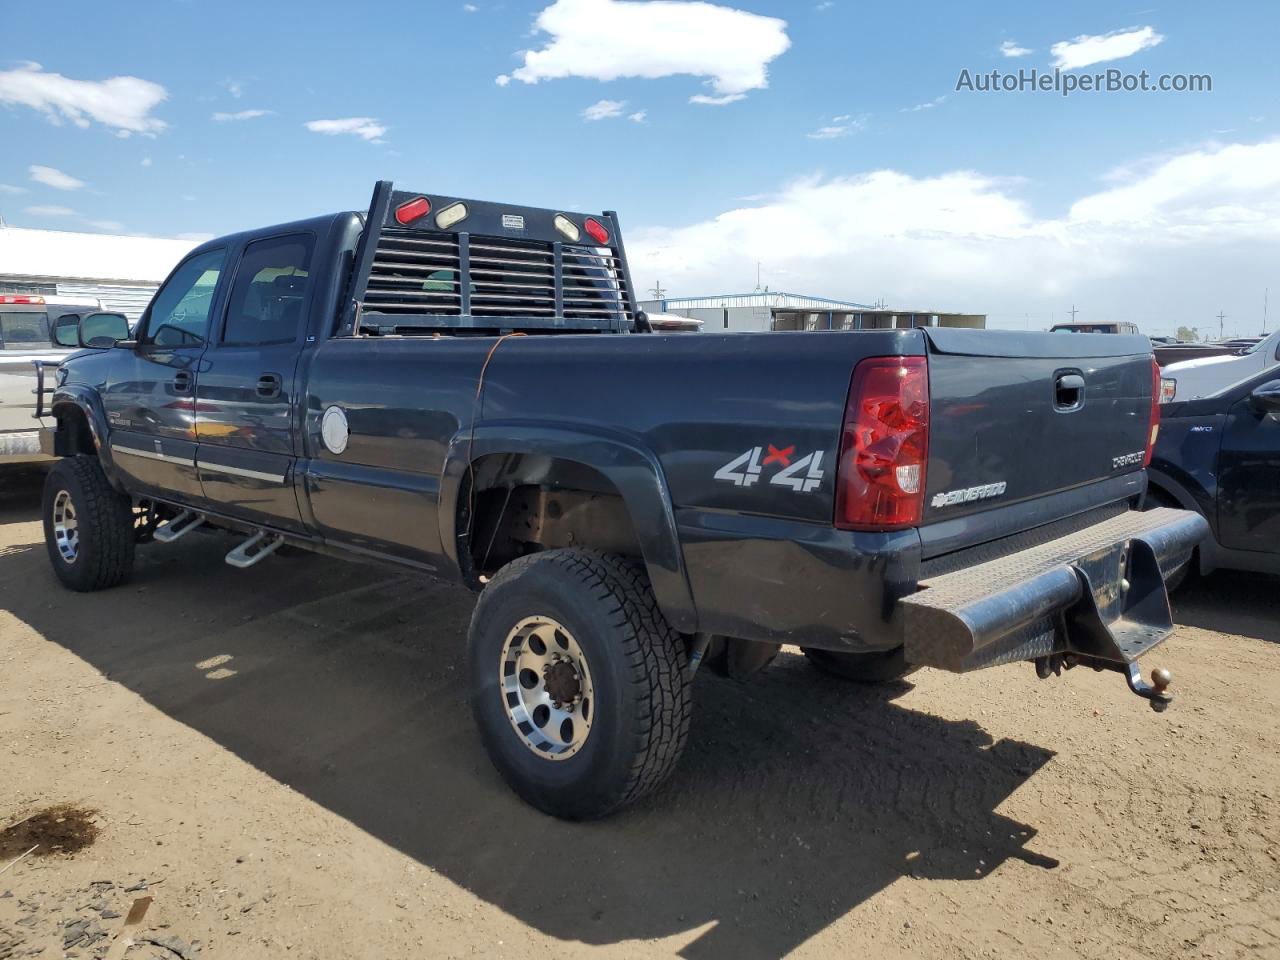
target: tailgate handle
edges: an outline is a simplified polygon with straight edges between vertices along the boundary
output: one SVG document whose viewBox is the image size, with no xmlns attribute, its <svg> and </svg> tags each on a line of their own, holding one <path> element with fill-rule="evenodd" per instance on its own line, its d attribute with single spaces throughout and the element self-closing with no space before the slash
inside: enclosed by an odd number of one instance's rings
<svg viewBox="0 0 1280 960">
<path fill-rule="evenodd" d="M 1055 410 L 1066 412 L 1077 410 L 1083 405 L 1084 400 L 1085 382 L 1082 375 L 1075 373 L 1058 375 L 1055 382 Z"/>
</svg>

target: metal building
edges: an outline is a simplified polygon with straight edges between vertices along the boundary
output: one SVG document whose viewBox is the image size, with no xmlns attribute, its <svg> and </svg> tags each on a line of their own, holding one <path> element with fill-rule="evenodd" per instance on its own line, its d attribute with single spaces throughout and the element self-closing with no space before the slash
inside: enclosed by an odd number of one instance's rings
<svg viewBox="0 0 1280 960">
<path fill-rule="evenodd" d="M 124 313 L 132 322 L 138 319 L 161 281 L 196 243 L 192 241 L 31 229 L 3 225 L 0 220 L 0 293 L 29 294 L 66 299 L 99 299 L 107 310 Z"/>
<path fill-rule="evenodd" d="M 640 307 L 647 312 L 658 312 L 679 315 L 702 321 L 704 332 L 782 331 L 791 330 L 845 330 L 907 328 L 923 326 L 986 328 L 986 315 L 961 313 L 924 309 L 899 309 L 782 292 L 762 291 L 751 293 L 696 297 L 667 298 L 640 302 Z"/>
</svg>

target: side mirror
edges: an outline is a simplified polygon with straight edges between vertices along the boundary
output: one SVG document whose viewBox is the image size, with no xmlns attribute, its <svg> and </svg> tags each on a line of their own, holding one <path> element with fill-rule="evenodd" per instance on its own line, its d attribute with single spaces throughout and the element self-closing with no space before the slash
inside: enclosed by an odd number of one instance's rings
<svg viewBox="0 0 1280 960">
<path fill-rule="evenodd" d="M 129 339 L 129 327 L 127 318 L 121 313 L 93 313 L 84 317 L 79 323 L 79 344 L 84 347 L 103 349 L 113 347 L 118 341 Z"/>
<path fill-rule="evenodd" d="M 58 317 L 55 322 L 53 334 L 54 343 L 59 346 L 71 348 L 77 348 L 81 345 L 79 333 L 80 316 L 75 314 L 67 314 Z"/>
<path fill-rule="evenodd" d="M 1254 388 L 1250 395 L 1250 399 L 1255 408 L 1271 413 L 1280 412 L 1280 379 L 1266 382 Z"/>
</svg>

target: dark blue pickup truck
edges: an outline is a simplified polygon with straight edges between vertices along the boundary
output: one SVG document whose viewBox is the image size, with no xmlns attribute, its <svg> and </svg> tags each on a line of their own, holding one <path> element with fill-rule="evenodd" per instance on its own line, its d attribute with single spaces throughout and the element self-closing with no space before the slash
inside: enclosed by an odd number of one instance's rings
<svg viewBox="0 0 1280 960">
<path fill-rule="evenodd" d="M 47 402 L 57 426 L 42 438 L 47 451 L 63 458 L 50 474 L 43 502 L 49 557 L 59 579 L 76 591 L 110 587 L 128 578 L 136 546 L 213 528 L 241 537 L 226 561 L 250 568 L 285 544 L 459 580 L 480 593 L 468 637 L 468 675 L 475 718 L 494 762 L 518 794 L 543 810 L 568 818 L 600 817 L 650 791 L 672 771 L 688 732 L 691 676 L 700 663 L 740 678 L 794 643 L 823 671 L 860 681 L 889 681 L 924 665 L 957 672 L 1029 660 L 1043 677 L 1077 665 L 1116 670 L 1158 710 L 1171 700 L 1164 670 L 1145 683 L 1134 661 L 1172 632 L 1164 576 L 1185 562 L 1206 531 L 1202 517 L 1183 510 L 1138 511 L 1157 425 L 1154 364 L 1145 338 L 928 329 L 752 335 L 654 334 L 638 309 L 616 218 L 395 190 L 380 182 L 367 214 L 348 212 L 228 236 L 197 247 L 161 286 L 131 339 L 126 327 L 61 364 Z"/>
</svg>

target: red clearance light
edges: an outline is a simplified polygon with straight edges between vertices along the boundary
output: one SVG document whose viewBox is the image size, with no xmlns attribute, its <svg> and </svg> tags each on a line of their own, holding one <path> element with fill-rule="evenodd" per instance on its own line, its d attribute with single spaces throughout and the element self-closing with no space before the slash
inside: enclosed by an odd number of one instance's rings
<svg viewBox="0 0 1280 960">
<path fill-rule="evenodd" d="M 599 221 L 594 218 L 587 218 L 584 225 L 585 232 L 600 245 L 607 245 L 610 239 L 610 235 L 608 231 Z"/>
<path fill-rule="evenodd" d="M 428 214 L 431 209 L 430 201 L 424 197 L 419 197 L 402 204 L 396 208 L 395 218 L 399 223 L 406 225 Z"/>
<path fill-rule="evenodd" d="M 0 303 L 11 304 L 31 304 L 42 305 L 46 303 L 45 297 L 36 295 L 0 295 Z"/>
<path fill-rule="evenodd" d="M 883 531 L 919 526 L 923 507 L 928 440 L 929 390 L 925 357 L 876 357 L 861 361 L 854 370 L 845 415 L 837 479 L 835 525 L 841 529 Z"/>
<path fill-rule="evenodd" d="M 1154 448 L 1158 435 L 1160 420 L 1160 408 L 1162 389 L 1162 380 L 1160 368 L 1153 355 L 1151 362 L 1152 378 L 1152 389 L 1148 437 L 1144 455 L 1143 466 L 1148 467 L 1152 461 Z"/>
</svg>

